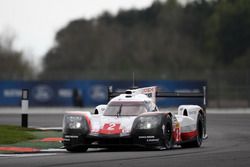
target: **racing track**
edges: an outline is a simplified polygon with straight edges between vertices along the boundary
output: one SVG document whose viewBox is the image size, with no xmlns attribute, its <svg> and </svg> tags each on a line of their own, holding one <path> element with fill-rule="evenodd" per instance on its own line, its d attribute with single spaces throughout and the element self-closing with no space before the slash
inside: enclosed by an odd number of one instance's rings
<svg viewBox="0 0 250 167">
<path fill-rule="evenodd" d="M 189 166 L 196 167 L 200 166 L 209 167 L 219 166 L 234 167 L 243 166 L 245 167 L 250 166 L 250 114 L 208 114 L 207 118 L 208 132 L 209 137 L 207 141 L 204 142 L 201 148 L 184 149 L 176 148 L 172 150 L 162 151 L 119 150 L 114 151 L 110 150 L 92 150 L 86 153 L 74 153 L 60 152 L 48 154 L 47 153 L 34 155 L 33 154 L 25 155 L 17 155 L 20 157 L 0 157 L 0 166 L 6 167 L 13 166 L 23 166 L 56 167 L 67 167 L 71 166 L 78 167 L 82 166 L 91 167 L 103 166 L 112 167 L 121 167 L 125 166 L 134 167 L 132 166 L 141 167 L 158 167 L 168 166 L 175 167 L 182 166 L 186 167 Z M 52 127 L 61 125 L 61 115 L 44 115 L 42 125 L 47 123 L 53 123 Z M 19 120 L 13 115 L 0 115 L 0 124 L 8 117 L 9 121 Z M 41 123 L 41 119 L 35 115 L 31 118 L 31 122 L 36 123 Z M 12 124 L 16 124 L 13 121 Z"/>
</svg>

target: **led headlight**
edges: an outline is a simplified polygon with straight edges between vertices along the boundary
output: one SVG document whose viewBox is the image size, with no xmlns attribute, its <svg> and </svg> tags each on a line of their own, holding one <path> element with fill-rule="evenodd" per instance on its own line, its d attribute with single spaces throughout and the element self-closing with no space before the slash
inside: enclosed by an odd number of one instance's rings
<svg viewBox="0 0 250 167">
<path fill-rule="evenodd" d="M 159 125 L 161 121 L 161 118 L 158 116 L 144 116 L 140 117 L 136 120 L 138 121 L 136 125 L 136 129 L 150 129 L 157 128 Z"/>
<path fill-rule="evenodd" d="M 82 128 L 83 124 L 84 123 L 83 118 L 82 116 L 72 115 L 68 115 L 66 116 L 65 117 L 64 122 L 64 126 L 66 126 L 70 129 L 78 129 Z"/>
</svg>

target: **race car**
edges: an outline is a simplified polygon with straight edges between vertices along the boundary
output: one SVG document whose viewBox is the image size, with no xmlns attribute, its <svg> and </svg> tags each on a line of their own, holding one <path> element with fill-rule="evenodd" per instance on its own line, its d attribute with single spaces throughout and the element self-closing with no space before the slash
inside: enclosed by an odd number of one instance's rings
<svg viewBox="0 0 250 167">
<path fill-rule="evenodd" d="M 205 108 L 197 105 L 181 105 L 178 107 L 177 114 L 169 111 L 160 111 L 155 103 L 157 97 L 203 97 L 205 102 L 205 93 L 177 93 L 157 92 L 157 86 L 153 86 L 151 87 L 147 87 L 127 90 L 125 93 L 109 92 L 110 101 L 105 105 L 100 105 L 96 107 L 94 112 L 70 111 L 65 113 L 63 121 L 63 144 L 66 149 L 71 152 L 82 152 L 87 151 L 88 148 L 101 148 L 126 147 L 130 146 L 157 149 L 170 149 L 179 144 L 182 147 L 201 147 L 203 140 L 207 138 L 206 129 L 206 115 Z"/>
</svg>

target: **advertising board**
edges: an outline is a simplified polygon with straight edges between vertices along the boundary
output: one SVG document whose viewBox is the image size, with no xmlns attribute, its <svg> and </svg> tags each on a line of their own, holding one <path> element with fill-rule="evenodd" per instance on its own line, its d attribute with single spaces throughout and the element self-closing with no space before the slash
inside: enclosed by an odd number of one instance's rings
<svg viewBox="0 0 250 167">
<path fill-rule="evenodd" d="M 0 81 L 0 106 L 20 106 L 20 101 L 22 93 L 22 89 L 28 89 L 30 96 L 29 102 L 30 106 L 81 106 L 85 107 L 94 106 L 100 104 L 104 104 L 108 102 L 108 86 L 112 85 L 114 91 L 123 91 L 129 88 L 133 85 L 131 81 L 123 81 L 101 80 L 77 80 L 73 81 Z M 189 81 L 155 80 L 136 81 L 136 86 L 140 87 L 153 86 L 157 86 L 158 91 L 171 92 L 187 92 L 196 93 L 203 92 L 203 86 L 207 86 L 207 83 L 204 81 Z M 162 107 L 175 106 L 181 104 L 203 104 L 203 99 L 199 98 L 161 98 L 157 98 L 157 104 Z"/>
</svg>

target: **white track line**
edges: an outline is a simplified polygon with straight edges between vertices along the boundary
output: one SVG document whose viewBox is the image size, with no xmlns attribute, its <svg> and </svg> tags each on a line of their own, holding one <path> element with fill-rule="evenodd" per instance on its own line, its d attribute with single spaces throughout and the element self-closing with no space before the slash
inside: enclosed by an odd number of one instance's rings
<svg viewBox="0 0 250 167">
<path fill-rule="evenodd" d="M 41 150 L 40 151 L 40 152 L 47 153 L 55 152 L 54 153 L 66 152 L 66 149 L 43 149 Z"/>
<path fill-rule="evenodd" d="M 30 153 L 26 154 L 0 154 L 0 157 L 33 157 L 42 156 L 46 156 L 57 155 L 57 153 Z"/>
</svg>

